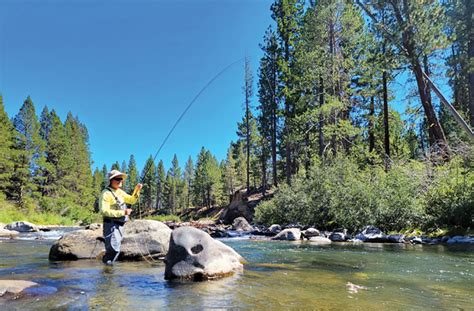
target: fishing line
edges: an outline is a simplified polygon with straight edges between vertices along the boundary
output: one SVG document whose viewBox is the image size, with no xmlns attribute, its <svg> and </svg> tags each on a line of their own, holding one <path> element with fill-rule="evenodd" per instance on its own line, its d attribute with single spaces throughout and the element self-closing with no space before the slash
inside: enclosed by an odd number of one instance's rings
<svg viewBox="0 0 474 311">
<path fill-rule="evenodd" d="M 191 107 L 200 96 L 217 78 L 231 67 L 245 59 L 241 58 L 231 63 L 225 67 L 220 71 L 210 80 L 207 83 L 197 94 L 188 105 L 181 114 L 176 121 L 159 147 L 153 158 L 153 163 L 154 163 L 158 155 L 166 143 L 173 132 L 184 116 Z M 151 167 L 151 164 L 145 170 L 141 179 L 142 182 Z"/>
</svg>

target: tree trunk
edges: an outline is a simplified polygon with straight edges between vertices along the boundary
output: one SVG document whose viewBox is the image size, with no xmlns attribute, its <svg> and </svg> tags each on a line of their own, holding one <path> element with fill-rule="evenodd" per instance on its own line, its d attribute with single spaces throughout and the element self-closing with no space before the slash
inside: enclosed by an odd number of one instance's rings
<svg viewBox="0 0 474 311">
<path fill-rule="evenodd" d="M 322 112 L 320 112 L 319 115 L 319 136 L 318 140 L 319 144 L 319 156 L 322 158 L 324 154 L 324 138 L 323 131 L 324 121 Z M 324 104 L 324 84 L 322 76 L 320 74 L 319 81 L 319 106 L 321 110 Z"/>
<path fill-rule="evenodd" d="M 403 32 L 402 36 L 403 40 L 402 44 L 406 52 L 406 55 L 411 64 L 411 68 L 415 76 L 421 102 L 424 109 L 425 115 L 428 122 L 428 127 L 432 129 L 432 133 L 434 137 L 435 143 L 439 145 L 445 157 L 448 157 L 449 154 L 447 141 L 440 123 L 437 117 L 433 106 L 430 101 L 426 90 L 428 90 L 426 81 L 423 76 L 423 71 L 415 49 L 414 34 L 413 26 L 411 26 L 410 15 L 408 0 L 403 0 L 402 8 L 407 21 L 402 18 L 401 12 L 398 6 L 399 3 L 395 1 L 391 2 L 398 23 Z"/>
<path fill-rule="evenodd" d="M 390 166 L 390 151 L 389 118 L 388 99 L 388 95 L 387 74 L 385 70 L 384 70 L 382 74 L 383 107 L 383 111 L 384 135 L 384 147 L 385 151 L 384 154 L 385 170 L 388 171 Z"/>
<path fill-rule="evenodd" d="M 375 108 L 375 103 L 374 96 L 371 96 L 370 100 L 369 115 L 368 129 L 369 131 L 369 152 L 371 152 L 374 150 L 375 146 L 374 124 Z"/>
<path fill-rule="evenodd" d="M 472 61 L 474 58 L 474 31 L 472 23 L 472 15 L 474 12 L 474 4 L 472 0 L 465 0 L 466 18 L 467 22 L 466 23 L 466 28 L 469 32 L 468 51 L 468 62 L 469 70 L 468 74 L 469 92 L 469 101 L 470 121 L 471 127 L 474 128 L 474 70 L 472 67 Z"/>
</svg>

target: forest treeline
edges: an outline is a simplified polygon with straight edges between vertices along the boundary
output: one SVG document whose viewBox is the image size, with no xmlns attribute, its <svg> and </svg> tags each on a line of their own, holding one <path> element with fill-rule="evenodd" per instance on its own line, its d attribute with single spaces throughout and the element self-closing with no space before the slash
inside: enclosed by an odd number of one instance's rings
<svg viewBox="0 0 474 311">
<path fill-rule="evenodd" d="M 468 138 L 436 96 L 424 76 L 445 84 L 443 91 L 449 90 L 452 104 L 469 124 L 474 127 L 474 95 L 472 1 L 409 1 L 275 0 L 269 11 L 275 23 L 266 30 L 260 45 L 263 54 L 254 75 L 248 59 L 245 63 L 243 86 L 243 116 L 237 127 L 238 140 L 230 144 L 226 158 L 220 161 L 204 147 L 194 160 L 190 156 L 182 169 L 175 155 L 167 171 L 162 160 L 155 164 L 151 155 L 142 169 L 138 168 L 134 157 L 92 171 L 86 126 L 70 113 L 63 123 L 54 111 L 44 108 L 38 120 L 31 98 L 27 99 L 17 115 L 11 121 L 1 107 L 0 190 L 6 200 L 23 210 L 45 212 L 87 222 L 94 218 L 94 202 L 105 185 L 106 172 L 113 168 L 127 172 L 126 191 L 140 180 L 144 183 L 140 204 L 141 212 L 148 213 L 176 214 L 190 207 L 226 205 L 234 192 L 240 189 L 266 194 L 270 188 L 277 189 L 274 196 L 256 209 L 256 221 L 285 223 L 300 222 L 327 228 L 343 227 L 355 230 L 370 223 L 393 231 L 414 227 L 435 228 L 456 226 L 469 228 L 473 224 L 474 194 L 473 150 Z"/>
</svg>

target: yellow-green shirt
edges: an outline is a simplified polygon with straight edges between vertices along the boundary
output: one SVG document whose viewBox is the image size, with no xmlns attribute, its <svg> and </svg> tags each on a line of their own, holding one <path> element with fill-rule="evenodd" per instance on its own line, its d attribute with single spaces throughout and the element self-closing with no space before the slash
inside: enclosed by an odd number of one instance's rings
<svg viewBox="0 0 474 311">
<path fill-rule="evenodd" d="M 99 209 L 103 216 L 108 217 L 116 218 L 121 217 L 125 215 L 125 211 L 121 209 L 118 203 L 114 197 L 114 195 L 120 200 L 128 204 L 134 204 L 137 202 L 139 195 L 139 191 L 134 191 L 132 195 L 128 195 L 126 192 L 121 189 L 116 190 L 112 189 L 115 195 L 112 194 L 110 189 L 104 189 L 101 194 L 99 201 Z"/>
</svg>

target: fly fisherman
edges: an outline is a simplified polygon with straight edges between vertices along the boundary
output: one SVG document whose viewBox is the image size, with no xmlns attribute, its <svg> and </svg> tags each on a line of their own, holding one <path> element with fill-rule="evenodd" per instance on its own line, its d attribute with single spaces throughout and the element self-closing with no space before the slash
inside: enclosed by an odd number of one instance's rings
<svg viewBox="0 0 474 311">
<path fill-rule="evenodd" d="M 131 196 L 121 189 L 123 182 L 127 175 L 117 170 L 111 170 L 108 174 L 109 184 L 107 188 L 103 190 L 99 199 L 99 207 L 103 217 L 103 232 L 105 243 L 105 254 L 103 258 L 103 262 L 108 265 L 113 265 L 120 253 L 120 249 L 124 231 L 123 226 L 129 219 L 132 209 L 128 208 L 126 204 L 133 204 L 137 202 L 142 185 L 143 184 L 137 184 Z"/>
</svg>

